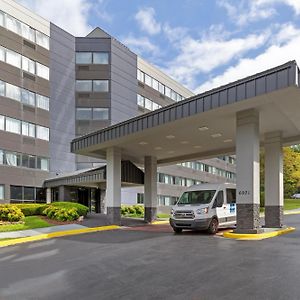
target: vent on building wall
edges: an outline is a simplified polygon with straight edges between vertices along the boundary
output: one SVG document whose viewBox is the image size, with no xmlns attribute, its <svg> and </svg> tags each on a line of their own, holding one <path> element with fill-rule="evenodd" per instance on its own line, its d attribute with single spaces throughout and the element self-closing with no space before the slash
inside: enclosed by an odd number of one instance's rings
<svg viewBox="0 0 300 300">
<path fill-rule="evenodd" d="M 142 87 L 146 87 L 145 86 L 143 83 L 139 82 L 138 81 L 138 85 Z"/>
<path fill-rule="evenodd" d="M 34 145 L 35 145 L 35 139 L 31 138 L 23 137 L 23 144 Z"/>
<path fill-rule="evenodd" d="M 89 66 L 78 66 L 78 70 L 82 70 L 87 71 L 90 69 Z"/>
<path fill-rule="evenodd" d="M 23 71 L 23 78 L 25 78 L 29 79 L 33 81 L 36 81 L 35 76 L 27 73 Z"/>
<path fill-rule="evenodd" d="M 26 46 L 31 48 L 35 50 L 36 48 L 35 44 L 32 43 L 26 40 L 23 40 L 23 44 Z"/>
<path fill-rule="evenodd" d="M 81 98 L 89 98 L 90 96 L 90 94 L 88 93 L 78 93 L 78 97 Z"/>
<path fill-rule="evenodd" d="M 23 111 L 27 111 L 35 113 L 33 112 L 35 112 L 35 108 L 30 106 L 24 105 L 23 106 Z"/>
</svg>

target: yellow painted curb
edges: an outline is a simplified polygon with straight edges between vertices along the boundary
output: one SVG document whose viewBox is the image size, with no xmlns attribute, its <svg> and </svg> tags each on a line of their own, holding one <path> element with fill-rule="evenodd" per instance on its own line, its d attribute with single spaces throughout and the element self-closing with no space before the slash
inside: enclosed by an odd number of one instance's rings
<svg viewBox="0 0 300 300">
<path fill-rule="evenodd" d="M 79 229 L 62 231 L 58 232 L 54 232 L 46 234 L 42 234 L 34 236 L 20 238 L 12 239 L 0 242 L 0 248 L 3 247 L 20 244 L 23 243 L 48 239 L 66 236 L 72 235 L 76 235 L 86 233 L 111 230 L 119 229 L 120 227 L 121 226 L 113 225 L 108 225 L 110 226 L 106 226 L 87 228 Z"/>
<path fill-rule="evenodd" d="M 151 222 L 151 225 L 156 225 L 169 224 L 169 221 L 167 220 L 163 221 L 155 221 Z"/>
<path fill-rule="evenodd" d="M 233 239 L 244 240 L 260 240 L 274 237 L 289 233 L 295 231 L 295 228 L 291 227 L 289 227 L 287 228 L 270 232 L 261 233 L 257 234 L 243 234 L 233 233 L 233 231 L 225 232 L 223 234 L 224 237 Z"/>
</svg>

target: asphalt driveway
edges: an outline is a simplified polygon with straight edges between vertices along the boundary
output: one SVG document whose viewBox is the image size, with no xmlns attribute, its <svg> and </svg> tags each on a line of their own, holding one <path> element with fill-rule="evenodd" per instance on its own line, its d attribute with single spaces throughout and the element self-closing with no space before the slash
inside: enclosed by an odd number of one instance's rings
<svg viewBox="0 0 300 300">
<path fill-rule="evenodd" d="M 297 228 L 295 232 L 278 237 L 261 241 L 236 241 L 199 233 L 175 235 L 165 227 L 160 230 L 120 230 L 94 233 L 49 240 L 0 249 L 0 300 L 18 299 L 22 300 L 33 299 L 127 299 L 271 299 L 300 299 L 300 215 L 285 216 L 286 223 Z"/>
</svg>

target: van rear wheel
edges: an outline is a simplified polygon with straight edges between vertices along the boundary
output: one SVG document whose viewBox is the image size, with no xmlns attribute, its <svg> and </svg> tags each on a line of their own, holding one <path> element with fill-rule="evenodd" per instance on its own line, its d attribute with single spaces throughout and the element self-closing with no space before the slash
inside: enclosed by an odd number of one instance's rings
<svg viewBox="0 0 300 300">
<path fill-rule="evenodd" d="M 218 219 L 216 218 L 212 218 L 212 219 L 209 225 L 208 229 L 208 233 L 212 234 L 216 234 L 218 231 L 218 224 L 219 226 Z"/>
<path fill-rule="evenodd" d="M 181 233 L 182 231 L 182 229 L 180 228 L 173 227 L 173 231 L 176 233 Z"/>
</svg>

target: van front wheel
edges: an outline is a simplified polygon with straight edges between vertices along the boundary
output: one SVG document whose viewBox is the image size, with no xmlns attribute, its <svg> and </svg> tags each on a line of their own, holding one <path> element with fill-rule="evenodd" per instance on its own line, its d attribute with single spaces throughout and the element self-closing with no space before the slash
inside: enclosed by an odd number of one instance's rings
<svg viewBox="0 0 300 300">
<path fill-rule="evenodd" d="M 173 227 L 173 231 L 176 233 L 181 233 L 182 231 L 182 229 L 180 228 Z"/>
<path fill-rule="evenodd" d="M 218 231 L 218 226 L 219 224 L 217 218 L 212 218 L 212 219 L 209 225 L 208 229 L 208 233 L 212 234 L 216 234 Z"/>
</svg>

